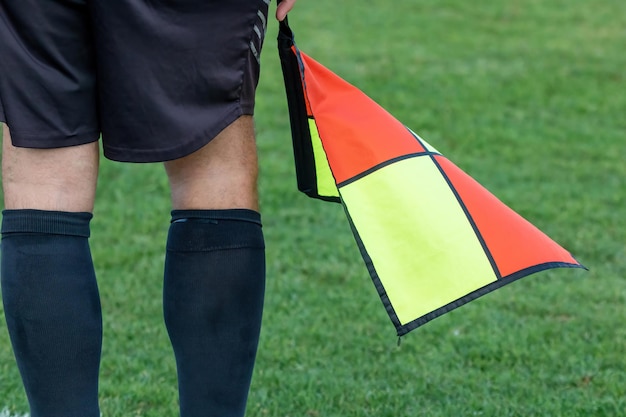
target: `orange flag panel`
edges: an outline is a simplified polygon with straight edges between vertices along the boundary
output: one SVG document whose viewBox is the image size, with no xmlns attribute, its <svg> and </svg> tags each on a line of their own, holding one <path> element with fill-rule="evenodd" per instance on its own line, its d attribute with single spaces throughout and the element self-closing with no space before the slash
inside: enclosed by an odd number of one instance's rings
<svg viewBox="0 0 626 417">
<path fill-rule="evenodd" d="M 445 158 L 440 156 L 435 156 L 437 161 L 444 171 L 467 209 L 498 268 L 500 275 L 504 277 L 534 266 L 551 263 L 559 263 L 578 264 L 571 254 L 529 222 L 499 200 L 476 181 Z"/>
<path fill-rule="evenodd" d="M 300 51 L 300 56 L 304 65 L 306 95 L 315 119 L 323 145 L 337 183 L 343 182 L 379 164 L 404 155 L 427 151 L 410 133 L 405 126 L 392 116 L 379 105 L 348 83 Z M 368 138 L 377 138 L 369 141 Z"/>
</svg>

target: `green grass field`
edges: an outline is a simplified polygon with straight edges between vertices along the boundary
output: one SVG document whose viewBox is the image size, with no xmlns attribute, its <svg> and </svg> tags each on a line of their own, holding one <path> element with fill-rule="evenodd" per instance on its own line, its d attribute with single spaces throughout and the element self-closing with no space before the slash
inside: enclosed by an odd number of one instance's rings
<svg viewBox="0 0 626 417">
<path fill-rule="evenodd" d="M 527 277 L 443 316 L 404 337 L 400 346 L 363 264 L 340 206 L 311 200 L 296 191 L 287 111 L 275 40 L 277 26 L 273 21 L 268 31 L 257 103 L 257 126 L 261 168 L 260 183 L 268 259 L 268 290 L 263 332 L 247 413 L 252 417 L 450 417 L 454 416 L 515 417 L 597 417 L 626 415 L 626 21 L 626 2 L 619 0 L 524 0 L 489 2 L 396 0 L 354 1 L 300 0 L 289 19 L 301 49 L 365 92 L 531 222 L 571 251 L 589 270 L 554 270 Z M 105 338 L 101 371 L 101 404 L 104 416 L 174 416 L 177 412 L 174 362 L 161 316 L 161 289 L 164 243 L 169 221 L 169 196 L 163 168 L 158 165 L 127 165 L 103 161 L 91 241 L 104 309 Z M 15 416 L 28 411 L 10 347 L 3 312 L 0 308 L 0 408 Z"/>
</svg>

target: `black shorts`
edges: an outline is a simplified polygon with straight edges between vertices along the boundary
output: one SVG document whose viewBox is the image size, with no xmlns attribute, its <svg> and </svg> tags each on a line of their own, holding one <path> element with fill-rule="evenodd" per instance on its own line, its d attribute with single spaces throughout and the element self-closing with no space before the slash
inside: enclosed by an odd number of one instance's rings
<svg viewBox="0 0 626 417">
<path fill-rule="evenodd" d="M 102 135 L 105 157 L 118 161 L 149 162 L 171 160 L 187 155 L 203 146 L 242 114 L 253 114 L 255 92 L 259 75 L 259 56 L 266 28 L 269 0 L 0 0 L 0 120 L 8 124 L 14 146 L 34 148 L 56 148 L 94 142 Z"/>
</svg>

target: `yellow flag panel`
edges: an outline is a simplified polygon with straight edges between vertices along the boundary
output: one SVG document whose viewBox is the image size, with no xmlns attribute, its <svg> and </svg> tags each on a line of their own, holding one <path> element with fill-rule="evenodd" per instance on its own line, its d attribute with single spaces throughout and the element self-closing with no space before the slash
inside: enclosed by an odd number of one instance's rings
<svg viewBox="0 0 626 417">
<path fill-rule="evenodd" d="M 358 224 L 358 238 L 367 243 L 367 253 L 401 324 L 405 324 L 496 280 L 496 276 L 472 227 L 451 190 L 430 157 L 423 156 L 405 159 L 387 166 L 340 188 L 340 193 L 353 224 Z M 398 193 L 395 185 L 405 183 L 406 178 L 420 179 L 407 185 L 406 192 Z M 384 218 L 384 222 L 370 220 Z"/>
</svg>

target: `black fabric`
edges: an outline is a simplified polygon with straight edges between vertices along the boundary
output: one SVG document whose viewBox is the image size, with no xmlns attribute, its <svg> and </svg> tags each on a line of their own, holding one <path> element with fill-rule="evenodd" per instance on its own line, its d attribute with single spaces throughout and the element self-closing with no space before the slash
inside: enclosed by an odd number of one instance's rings
<svg viewBox="0 0 626 417">
<path fill-rule="evenodd" d="M 164 317 L 176 358 L 178 377 L 181 417 L 240 417 L 244 415 L 260 332 L 265 284 L 265 266 L 264 243 L 259 214 L 249 210 L 187 210 L 172 212 L 172 222 L 168 236 L 163 291 Z"/>
<path fill-rule="evenodd" d="M 308 119 L 301 74 L 297 57 L 292 49 L 295 45 L 294 36 L 285 19 L 279 26 L 278 43 L 279 54 L 284 81 L 292 134 L 292 141 L 298 188 L 301 192 L 313 197 L 317 196 L 317 184 L 313 150 Z"/>
<path fill-rule="evenodd" d="M 339 198 L 320 195 L 317 186 L 317 174 L 309 121 L 313 116 L 308 114 L 303 83 L 302 69 L 295 43 L 295 37 L 288 24 L 287 18 L 279 24 L 278 47 L 284 81 L 292 135 L 292 142 L 298 190 L 310 197 L 320 199 L 325 201 L 340 202 Z"/>
<path fill-rule="evenodd" d="M 202 147 L 241 115 L 253 113 L 255 91 L 259 77 L 259 56 L 265 33 L 269 5 L 263 0 L 187 0 L 183 1 L 87 0 L 22 0 L 0 2 L 0 85 L 1 117 L 10 127 L 14 146 L 37 148 L 56 148 L 96 141 L 102 133 L 105 156 L 114 160 L 138 162 L 164 161 L 182 157 Z"/>
<path fill-rule="evenodd" d="M 7 325 L 14 352 L 29 402 L 31 417 L 99 417 L 98 394 L 98 376 L 101 350 L 102 326 L 99 295 L 88 242 L 90 213 L 70 213 L 29 210 L 4 210 L 2 222 L 2 250 L 1 273 L 2 296 Z"/>
<path fill-rule="evenodd" d="M 67 235 L 69 236 L 90 237 L 90 232 L 89 223 L 93 216 L 91 213 L 86 212 L 74 213 L 70 213 L 58 211 L 46 211 L 30 209 L 24 209 L 20 210 L 3 210 L 3 219 L 1 232 L 4 234 L 15 233 L 25 233 L 29 232 L 34 233 Z"/>
</svg>

